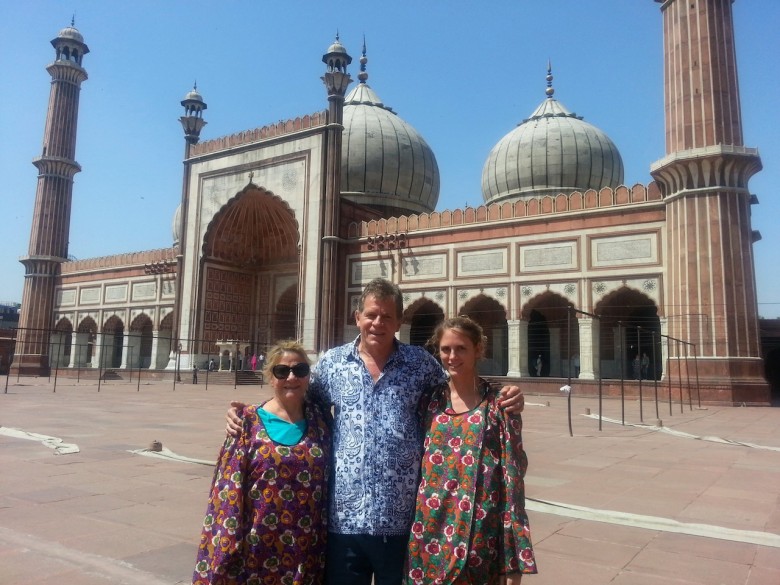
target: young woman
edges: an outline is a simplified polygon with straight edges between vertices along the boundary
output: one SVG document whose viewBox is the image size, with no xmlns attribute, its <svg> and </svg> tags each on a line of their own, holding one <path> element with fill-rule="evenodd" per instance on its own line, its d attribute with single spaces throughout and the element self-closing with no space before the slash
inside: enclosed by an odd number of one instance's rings
<svg viewBox="0 0 780 585">
<path fill-rule="evenodd" d="M 449 375 L 449 381 L 435 391 L 425 413 L 426 436 L 415 518 L 409 543 L 406 583 L 412 585 L 435 583 L 450 585 L 470 584 L 491 585 L 520 583 L 522 573 L 537 573 L 525 508 L 524 481 L 527 459 L 522 446 L 520 416 L 505 415 L 497 403 L 498 392 L 477 375 L 476 367 L 485 346 L 485 339 L 480 326 L 468 318 L 458 317 L 446 320 L 437 327 L 431 341 Z"/>
<path fill-rule="evenodd" d="M 289 341 L 280 343 L 269 351 L 265 374 L 272 384 L 274 397 L 259 406 L 255 405 L 244 407 L 242 431 L 237 438 L 228 437 L 221 451 L 211 490 L 193 577 L 193 585 L 285 584 L 304 585 L 321 584 L 324 573 L 327 513 L 327 485 L 331 438 L 324 415 L 306 399 L 310 374 L 310 366 L 304 348 L 298 343 Z"/>
</svg>

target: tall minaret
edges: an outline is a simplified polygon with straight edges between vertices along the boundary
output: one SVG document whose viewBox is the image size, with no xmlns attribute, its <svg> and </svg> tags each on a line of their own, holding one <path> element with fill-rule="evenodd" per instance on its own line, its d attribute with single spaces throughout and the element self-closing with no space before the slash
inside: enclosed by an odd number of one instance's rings
<svg viewBox="0 0 780 585">
<path fill-rule="evenodd" d="M 175 299 L 173 332 L 174 338 L 168 368 L 176 368 L 177 378 L 180 382 L 179 361 L 176 357 L 181 355 L 181 350 L 184 349 L 190 354 L 194 349 L 188 345 L 186 348 L 182 346 L 182 332 L 184 328 L 181 321 L 184 285 L 183 280 L 184 276 L 185 256 L 187 244 L 187 223 L 189 215 L 189 187 L 191 175 L 191 167 L 190 154 L 192 146 L 198 143 L 200 138 L 200 132 L 207 123 L 203 117 L 203 112 L 207 109 L 207 105 L 198 91 L 196 82 L 193 88 L 180 103 L 184 108 L 184 115 L 179 120 L 184 131 L 185 144 L 184 155 L 184 168 L 181 201 L 177 215 L 179 221 L 178 230 L 178 242 L 174 244 L 176 251 L 177 268 L 176 273 L 176 295 Z M 192 337 L 192 328 L 186 329 Z"/>
<path fill-rule="evenodd" d="M 16 350 L 12 369 L 28 374 L 46 373 L 49 368 L 49 330 L 53 325 L 55 282 L 61 263 L 67 260 L 73 183 L 73 178 L 81 169 L 75 159 L 76 134 L 80 88 L 88 76 L 82 65 L 83 56 L 90 51 L 72 21 L 71 26 L 63 29 L 51 43 L 55 50 L 55 61 L 46 68 L 52 79 L 48 109 L 41 156 L 33 161 L 39 172 L 28 254 L 20 260 L 25 267 L 25 279 Z"/>
<path fill-rule="evenodd" d="M 666 202 L 666 248 L 667 258 L 665 307 L 670 336 L 697 344 L 699 382 L 714 399 L 735 402 L 767 402 L 769 395 L 761 359 L 754 263 L 752 244 L 759 236 L 751 230 L 751 197 L 747 181 L 763 167 L 756 149 L 744 147 L 733 27 L 732 0 L 655 0 L 663 5 L 666 156 L 651 166 L 652 175 L 659 185 Z M 672 373 L 674 377 L 676 349 L 672 348 Z"/>
<path fill-rule="evenodd" d="M 336 39 L 321 59 L 326 65 L 326 71 L 322 79 L 325 84 L 328 96 L 328 128 L 326 137 L 325 190 L 323 197 L 322 219 L 321 282 L 319 298 L 317 349 L 322 351 L 333 347 L 335 338 L 336 315 L 340 314 L 337 309 L 336 289 L 338 252 L 339 208 L 341 185 L 341 163 L 344 101 L 347 88 L 352 80 L 346 69 L 352 60 L 336 34 Z"/>
</svg>

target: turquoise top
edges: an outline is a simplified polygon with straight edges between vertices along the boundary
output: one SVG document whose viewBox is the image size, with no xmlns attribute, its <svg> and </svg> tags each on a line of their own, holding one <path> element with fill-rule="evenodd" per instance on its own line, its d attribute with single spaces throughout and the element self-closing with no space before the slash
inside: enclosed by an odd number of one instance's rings
<svg viewBox="0 0 780 585">
<path fill-rule="evenodd" d="M 258 415 L 265 427 L 268 434 L 273 441 L 285 445 L 294 445 L 300 442 L 307 429 L 307 424 L 305 418 L 297 422 L 293 423 L 289 422 L 262 408 L 262 406 L 258 406 L 257 411 Z"/>
</svg>

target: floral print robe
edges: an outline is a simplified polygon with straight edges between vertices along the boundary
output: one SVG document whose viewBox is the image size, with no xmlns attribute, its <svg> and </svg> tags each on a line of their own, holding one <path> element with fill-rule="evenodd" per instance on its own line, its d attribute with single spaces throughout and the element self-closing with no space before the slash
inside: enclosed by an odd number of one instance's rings
<svg viewBox="0 0 780 585">
<path fill-rule="evenodd" d="M 406 585 L 453 584 L 470 584 L 491 585 L 500 583 L 501 576 L 510 573 L 537 573 L 525 508 L 524 477 L 528 460 L 522 446 L 520 416 L 505 415 L 497 404 L 497 392 L 482 381 L 482 387 L 485 397 L 478 407 L 468 412 L 455 414 L 448 405 L 446 385 L 436 390 L 425 412 L 426 434 L 420 484 L 410 540 Z"/>
<path fill-rule="evenodd" d="M 324 573 L 325 547 L 327 528 L 327 485 L 330 451 L 330 431 L 317 406 L 306 404 L 307 431 L 297 444 L 288 446 L 276 443 L 271 439 L 257 413 L 257 406 L 248 406 L 243 413 L 243 429 L 240 437 L 226 439 L 216 467 L 205 518 L 192 583 L 196 585 L 308 585 L 321 583 Z"/>
</svg>

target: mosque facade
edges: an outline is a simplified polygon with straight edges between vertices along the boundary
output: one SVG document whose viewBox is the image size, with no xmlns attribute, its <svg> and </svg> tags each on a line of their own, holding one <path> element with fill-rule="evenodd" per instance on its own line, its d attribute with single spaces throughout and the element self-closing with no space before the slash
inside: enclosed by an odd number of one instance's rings
<svg viewBox="0 0 780 585">
<path fill-rule="evenodd" d="M 606 133 L 574 113 L 555 97 L 552 72 L 548 69 L 546 92 L 538 108 L 494 145 L 482 169 L 482 205 L 436 212 L 440 186 L 437 158 L 425 139 L 369 86 L 364 45 L 355 86 L 348 71 L 353 59 L 337 37 L 323 57 L 327 107 L 323 111 L 232 135 L 200 141 L 207 105 L 196 87 L 182 100 L 185 143 L 183 190 L 173 221 L 173 243 L 170 248 L 68 262 L 67 247 L 73 178 L 79 89 L 87 74 L 82 62 L 89 49 L 73 25 L 53 39 L 52 88 L 42 155 L 34 161 L 39 173 L 21 313 L 14 368 L 23 373 L 43 372 L 52 367 L 162 370 L 204 365 L 214 358 L 225 368 L 283 338 L 299 338 L 312 356 L 358 335 L 353 316 L 363 285 L 380 276 L 399 284 L 405 296 L 400 340 L 422 345 L 440 320 L 465 313 L 481 323 L 489 338 L 482 373 L 515 379 L 578 377 L 583 382 L 630 377 L 646 353 L 653 361 L 639 377 L 662 380 L 689 376 L 693 354 L 703 399 L 729 403 L 769 403 L 762 359 L 752 245 L 761 236 L 751 228 L 750 177 L 762 169 L 758 151 L 743 144 L 731 0 L 665 0 L 659 3 L 664 25 L 666 153 L 651 165 L 652 183 L 624 186 L 622 158 Z"/>
</svg>

